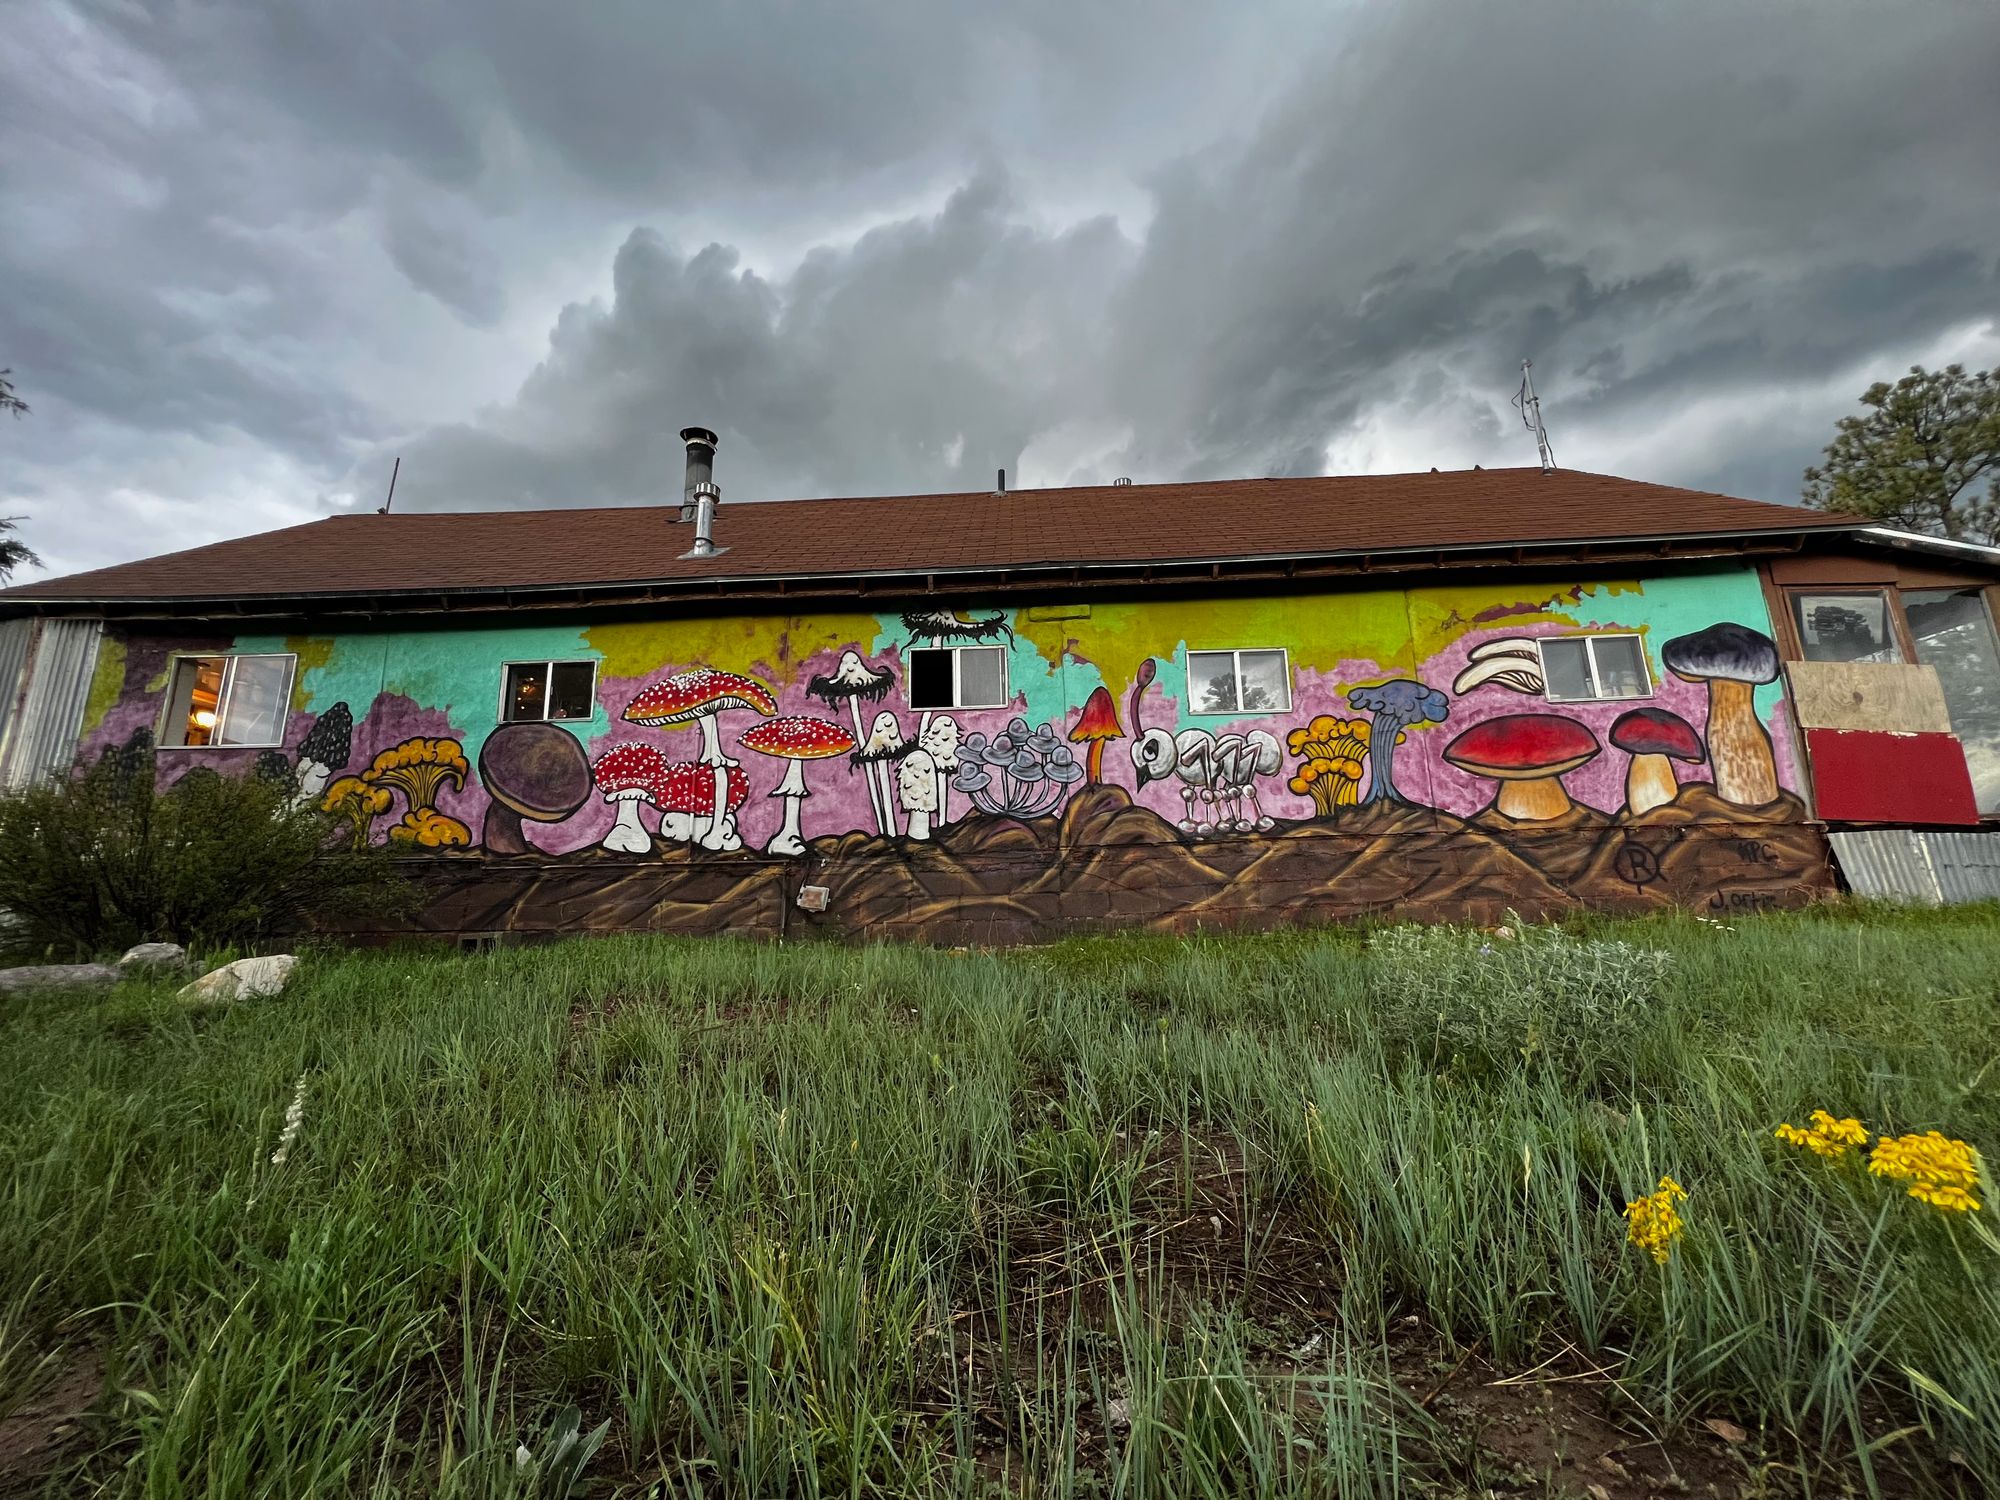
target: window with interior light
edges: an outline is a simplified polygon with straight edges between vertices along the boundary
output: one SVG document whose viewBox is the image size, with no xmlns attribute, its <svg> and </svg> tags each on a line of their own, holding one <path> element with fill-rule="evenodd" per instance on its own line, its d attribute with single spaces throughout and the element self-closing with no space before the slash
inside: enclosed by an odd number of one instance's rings
<svg viewBox="0 0 2000 1500">
<path fill-rule="evenodd" d="M 1635 634 L 1599 634 L 1595 635 L 1539 638 L 1536 643 L 1542 666 L 1545 698 L 1552 702 L 1576 702 L 1644 698 L 1652 695 L 1653 685 L 1641 638 Z"/>
<path fill-rule="evenodd" d="M 1188 695 L 1184 710 L 1193 715 L 1227 715 L 1289 712 L 1291 705 L 1291 681 L 1287 651 L 1271 647 L 1267 649 L 1191 650 L 1187 653 Z"/>
<path fill-rule="evenodd" d="M 1008 703 L 1005 650 L 996 646 L 975 646 L 911 648 L 904 653 L 907 695 L 911 708 L 918 711 L 1007 707 Z"/>
<path fill-rule="evenodd" d="M 166 711 L 157 742 L 163 748 L 270 748 L 282 745 L 296 660 L 292 654 L 181 656 L 173 661 Z"/>
<path fill-rule="evenodd" d="M 573 721 L 590 719 L 594 714 L 596 662 L 589 660 L 549 660 L 507 663 L 505 672 L 500 717 L 503 722 Z"/>
</svg>

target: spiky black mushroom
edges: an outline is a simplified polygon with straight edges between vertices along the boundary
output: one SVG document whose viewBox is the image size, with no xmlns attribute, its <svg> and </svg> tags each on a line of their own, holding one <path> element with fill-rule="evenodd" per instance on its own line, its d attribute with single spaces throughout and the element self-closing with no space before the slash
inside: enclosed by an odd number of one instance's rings
<svg viewBox="0 0 2000 1500">
<path fill-rule="evenodd" d="M 332 705 L 320 716 L 299 746 L 298 755 L 299 762 L 313 761 L 325 767 L 330 772 L 345 768 L 351 760 L 353 719 L 349 705 L 343 700 Z"/>
<path fill-rule="evenodd" d="M 294 783 L 294 771 L 291 763 L 282 750 L 268 749 L 260 752 L 253 769 L 253 776 L 258 780 L 274 786 L 290 789 Z"/>
</svg>

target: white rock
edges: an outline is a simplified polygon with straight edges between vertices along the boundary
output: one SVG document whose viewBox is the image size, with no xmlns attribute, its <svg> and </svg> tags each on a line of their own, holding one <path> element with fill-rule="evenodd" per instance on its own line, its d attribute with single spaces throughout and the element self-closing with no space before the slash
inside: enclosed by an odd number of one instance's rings
<svg viewBox="0 0 2000 1500">
<path fill-rule="evenodd" d="M 194 1002 L 216 1002 L 273 996 L 281 992 L 298 958 L 290 954 L 241 959 L 221 967 L 199 978 L 179 991 L 179 999 Z"/>
<path fill-rule="evenodd" d="M 125 952 L 118 961 L 118 966 L 123 969 L 139 967 L 182 968 L 189 966 L 188 954 L 181 945 L 168 942 L 150 942 L 137 945 Z"/>
</svg>

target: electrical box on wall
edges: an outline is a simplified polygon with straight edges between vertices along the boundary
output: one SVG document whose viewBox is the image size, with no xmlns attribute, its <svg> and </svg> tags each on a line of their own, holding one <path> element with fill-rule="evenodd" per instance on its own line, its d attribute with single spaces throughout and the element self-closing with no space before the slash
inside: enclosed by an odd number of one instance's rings
<svg viewBox="0 0 2000 1500">
<path fill-rule="evenodd" d="M 796 904 L 800 909 L 811 912 L 823 912 L 828 909 L 830 894 L 829 887 L 815 885 L 805 885 L 799 888 L 796 899 Z"/>
</svg>

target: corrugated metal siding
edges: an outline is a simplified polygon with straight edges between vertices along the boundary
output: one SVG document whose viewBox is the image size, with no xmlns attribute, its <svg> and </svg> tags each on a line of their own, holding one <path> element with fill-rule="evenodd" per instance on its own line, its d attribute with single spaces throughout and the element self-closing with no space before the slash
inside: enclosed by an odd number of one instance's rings
<svg viewBox="0 0 2000 1500">
<path fill-rule="evenodd" d="M 16 716 L 17 705 L 26 686 L 24 676 L 29 659 L 36 623 L 31 617 L 0 622 L 0 767 L 5 765 L 10 728 Z"/>
<path fill-rule="evenodd" d="M 27 666 L 27 691 L 21 698 L 18 720 L 9 726 L 4 762 L 0 764 L 0 784 L 18 786 L 66 771 L 72 763 L 96 661 L 103 622 L 95 619 L 44 619 Z"/>
<path fill-rule="evenodd" d="M 1882 829 L 1829 833 L 1829 839 L 1844 878 L 1857 894 L 1877 898 L 1919 902 L 1932 905 L 2000 900 L 2000 832 L 1922 832 L 1910 830 Z"/>
</svg>

